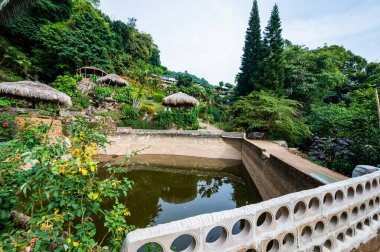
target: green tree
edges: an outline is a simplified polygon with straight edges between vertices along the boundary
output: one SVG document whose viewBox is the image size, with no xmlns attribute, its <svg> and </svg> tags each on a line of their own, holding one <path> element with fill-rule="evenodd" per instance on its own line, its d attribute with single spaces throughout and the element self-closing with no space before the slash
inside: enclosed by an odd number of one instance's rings
<svg viewBox="0 0 380 252">
<path fill-rule="evenodd" d="M 188 87 L 192 86 L 193 82 L 193 80 L 191 76 L 187 74 L 183 75 L 180 75 L 177 82 L 177 87 Z"/>
<path fill-rule="evenodd" d="M 160 67 L 161 65 L 160 54 L 160 50 L 159 50 L 157 45 L 153 45 L 151 58 L 150 59 L 150 64 L 156 67 Z"/>
<path fill-rule="evenodd" d="M 36 0 L 4 0 L 0 1 L 0 24 L 4 24 L 8 23 L 17 18 L 21 16 L 25 11 L 29 9 Z"/>
<path fill-rule="evenodd" d="M 275 5 L 271 13 L 270 19 L 264 33 L 265 58 L 264 61 L 264 74 L 260 76 L 262 79 L 260 81 L 265 89 L 274 90 L 278 94 L 282 94 L 284 86 L 285 74 L 284 50 L 284 41 L 282 37 L 281 21 L 280 19 L 278 6 Z"/>
<path fill-rule="evenodd" d="M 251 12 L 247 31 L 246 32 L 245 43 L 243 51 L 242 61 L 240 69 L 240 72 L 237 77 L 237 92 L 240 96 L 248 94 L 254 90 L 259 90 L 260 86 L 258 81 L 259 77 L 262 73 L 263 48 L 261 35 L 260 20 L 258 7 L 257 0 L 254 0 L 253 5 Z"/>
<path fill-rule="evenodd" d="M 264 91 L 255 91 L 247 96 L 239 98 L 232 107 L 232 112 L 233 116 L 232 123 L 237 130 L 246 131 L 260 131 L 268 133 L 271 138 L 283 139 L 291 143 L 296 144 L 309 137 L 311 133 L 304 121 L 299 110 L 301 106 L 297 101 L 281 98 L 272 92 Z"/>
</svg>

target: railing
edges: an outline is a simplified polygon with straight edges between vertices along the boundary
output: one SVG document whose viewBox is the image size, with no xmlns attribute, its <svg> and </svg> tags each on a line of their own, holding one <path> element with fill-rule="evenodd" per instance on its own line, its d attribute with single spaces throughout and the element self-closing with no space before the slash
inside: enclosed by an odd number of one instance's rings
<svg viewBox="0 0 380 252">
<path fill-rule="evenodd" d="M 243 251 L 255 252 L 267 251 L 271 252 L 282 251 L 348 251 L 357 247 L 375 237 L 380 226 L 379 216 L 380 212 L 380 171 L 371 174 L 319 187 L 315 189 L 294 193 L 260 203 L 231 210 L 196 216 L 182 220 L 143 229 L 139 229 L 128 234 L 124 242 L 123 251 L 128 252 L 145 251 L 143 248 L 154 244 L 162 249 L 152 251 L 176 251 L 175 244 L 178 238 L 186 238 L 189 247 L 181 251 L 191 252 L 208 251 L 218 252 Z M 210 238 L 210 233 L 219 233 L 217 239 Z"/>
</svg>

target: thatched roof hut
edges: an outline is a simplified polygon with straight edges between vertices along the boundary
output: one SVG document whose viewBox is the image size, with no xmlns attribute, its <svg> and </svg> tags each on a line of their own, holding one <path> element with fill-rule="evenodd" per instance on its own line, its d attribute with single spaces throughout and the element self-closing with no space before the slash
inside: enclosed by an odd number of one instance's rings
<svg viewBox="0 0 380 252">
<path fill-rule="evenodd" d="M 72 102 L 71 103 L 71 98 L 67 95 L 47 85 L 40 83 L 28 81 L 20 81 L 18 82 L 4 82 L 0 83 L 0 96 L 7 96 L 22 99 L 28 100 L 34 102 L 45 102 L 57 104 L 65 106 L 71 106 Z"/>
<path fill-rule="evenodd" d="M 124 86 L 128 86 L 128 82 L 119 76 L 120 75 L 114 74 L 109 74 L 105 76 L 98 79 L 97 82 L 100 83 L 110 85 Z"/>
<path fill-rule="evenodd" d="M 100 69 L 93 66 L 85 66 L 78 69 L 77 68 L 77 73 L 82 75 L 87 78 L 88 77 L 91 75 L 104 76 L 108 74 L 104 71 Z"/>
<path fill-rule="evenodd" d="M 179 93 L 176 93 L 166 97 L 162 100 L 162 104 L 165 106 L 176 107 L 190 107 L 199 105 L 199 101 L 193 97 L 181 92 L 177 92 Z"/>
</svg>

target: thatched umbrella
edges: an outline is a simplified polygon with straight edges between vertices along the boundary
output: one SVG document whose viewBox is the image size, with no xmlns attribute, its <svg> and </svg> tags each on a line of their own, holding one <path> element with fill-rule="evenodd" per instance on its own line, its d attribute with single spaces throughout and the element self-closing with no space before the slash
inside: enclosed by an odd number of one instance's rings
<svg viewBox="0 0 380 252">
<path fill-rule="evenodd" d="M 199 101 L 193 97 L 181 92 L 177 92 L 179 93 L 176 93 L 166 97 L 162 100 L 162 104 L 165 106 L 176 107 L 190 107 L 199 105 Z"/>
<path fill-rule="evenodd" d="M 45 102 L 52 103 L 64 106 L 71 106 L 72 102 L 71 103 L 71 98 L 67 95 L 47 85 L 40 83 L 28 81 L 20 81 L 18 82 L 4 82 L 0 83 L 0 96 L 7 96 L 32 101 L 34 106 L 34 102 Z"/>
<path fill-rule="evenodd" d="M 97 82 L 109 85 L 127 86 L 128 86 L 128 82 L 116 74 L 109 74 L 105 76 L 98 79 Z"/>
</svg>

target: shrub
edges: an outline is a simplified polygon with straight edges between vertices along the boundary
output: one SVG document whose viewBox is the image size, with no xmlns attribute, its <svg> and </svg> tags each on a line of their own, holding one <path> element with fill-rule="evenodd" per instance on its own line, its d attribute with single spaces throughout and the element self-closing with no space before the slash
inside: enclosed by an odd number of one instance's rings
<svg viewBox="0 0 380 252">
<path fill-rule="evenodd" d="M 114 100 L 118 102 L 130 102 L 130 91 L 129 87 L 123 87 L 119 88 L 116 88 L 115 91 Z"/>
<path fill-rule="evenodd" d="M 128 104 L 123 104 L 121 109 L 123 114 L 122 116 L 123 120 L 137 120 L 139 119 L 139 115 L 136 109 L 131 106 Z"/>
<path fill-rule="evenodd" d="M 193 130 L 195 130 L 199 128 L 198 117 L 198 113 L 193 111 L 189 112 L 179 112 L 163 111 L 158 114 L 158 115 L 156 120 L 162 125 L 166 128 L 170 128 L 175 124 L 178 129 Z"/>
<path fill-rule="evenodd" d="M 72 109 L 75 110 L 81 110 L 87 108 L 91 105 L 90 98 L 90 97 L 86 95 L 81 95 L 83 96 L 73 97 L 72 100 L 72 104 L 73 102 Z"/>
<path fill-rule="evenodd" d="M 77 87 L 76 80 L 73 78 L 67 75 L 61 75 L 56 78 L 56 79 L 52 84 L 53 87 L 62 92 L 72 97 L 78 96 L 79 94 L 77 91 Z"/>
<path fill-rule="evenodd" d="M 70 126 L 69 130 L 71 143 L 70 147 L 61 139 L 50 140 L 48 136 L 50 129 L 48 125 L 44 125 L 37 127 L 26 127 L 23 132 L 13 140 L 6 143 L 0 144 L 0 227 L 2 231 L 1 244 L 4 251 L 17 251 L 30 245 L 32 240 L 36 241 L 32 249 L 38 251 L 119 251 L 126 234 L 134 228 L 127 225 L 126 219 L 130 214 L 126 206 L 120 203 L 121 196 L 125 196 L 134 184 L 126 178 L 118 179 L 115 173 L 123 173 L 122 169 L 109 168 L 105 171 L 110 175 L 105 179 L 101 179 L 98 173 L 97 161 L 93 158 L 97 151 L 97 147 L 103 147 L 107 139 L 103 133 L 103 127 L 90 127 L 83 119 L 77 118 Z M 102 245 L 103 241 L 95 241 L 96 227 L 92 219 L 100 217 L 104 219 L 104 225 L 108 230 L 109 239 L 107 244 Z M 13 208 L 30 217 L 26 230 L 17 226 L 10 217 L 10 212 Z M 105 209 L 101 206 L 101 202 L 113 202 L 111 209 Z M 31 167 L 29 170 L 22 169 L 28 162 Z"/>
<path fill-rule="evenodd" d="M 78 82 L 82 80 L 83 79 L 83 75 L 79 74 L 75 74 L 73 78 L 77 81 L 75 82 Z"/>
<path fill-rule="evenodd" d="M 93 89 L 93 93 L 95 97 L 101 101 L 104 101 L 106 97 L 111 97 L 113 91 L 111 87 L 97 87 Z"/>
<path fill-rule="evenodd" d="M 14 120 L 16 114 L 11 111 L 1 111 L 0 109 L 0 142 L 5 141 L 7 141 L 13 138 L 14 135 L 16 130 L 16 124 Z"/>
<path fill-rule="evenodd" d="M 315 135 L 313 141 L 309 155 L 313 161 L 317 161 L 319 163 L 348 176 L 350 176 L 354 167 L 354 162 L 355 155 L 353 151 L 354 141 L 346 138 L 320 138 Z"/>
<path fill-rule="evenodd" d="M 152 97 L 153 100 L 158 103 L 162 103 L 162 101 L 165 96 L 164 94 L 160 93 L 154 93 Z"/>
<path fill-rule="evenodd" d="M 141 106 L 139 111 L 140 115 L 144 115 L 146 113 L 150 115 L 154 114 L 155 112 L 156 114 L 156 109 L 155 107 L 150 105 L 145 104 Z"/>
</svg>

